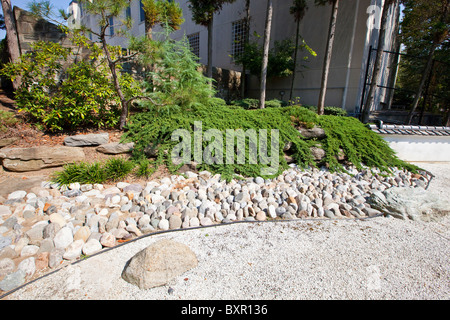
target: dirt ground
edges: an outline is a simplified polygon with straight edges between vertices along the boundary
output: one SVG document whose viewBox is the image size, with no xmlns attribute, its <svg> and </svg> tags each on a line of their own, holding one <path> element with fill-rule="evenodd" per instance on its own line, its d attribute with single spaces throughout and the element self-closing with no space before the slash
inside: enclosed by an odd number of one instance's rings
<svg viewBox="0 0 450 320">
<path fill-rule="evenodd" d="M 24 121 L 19 121 L 16 125 L 9 127 L 7 131 L 0 132 L 0 139 L 18 137 L 17 141 L 6 148 L 26 148 L 38 146 L 47 146 L 52 147 L 59 146 L 63 146 L 65 137 L 73 135 L 105 132 L 109 133 L 109 143 L 121 141 L 122 131 L 114 129 L 110 130 L 88 130 L 60 133 L 54 134 L 38 130 Z M 32 172 L 25 172 L 19 173 L 6 171 L 0 165 L 0 196 L 4 196 L 16 190 L 23 190 L 27 191 L 33 187 L 40 185 L 41 181 L 49 180 L 55 171 L 61 171 L 62 167 L 49 168 Z M 84 150 L 86 162 L 91 162 L 104 161 L 112 157 L 130 158 L 130 154 L 112 155 L 107 155 L 96 151 L 96 147 L 85 147 Z M 23 120 L 17 110 L 11 95 L 6 92 L 0 90 L 0 110 L 8 111 L 16 114 L 16 117 Z M 166 168 L 159 168 L 150 178 L 146 179 L 137 178 L 132 175 L 126 178 L 126 182 L 135 183 L 144 183 L 150 180 L 170 175 Z"/>
</svg>

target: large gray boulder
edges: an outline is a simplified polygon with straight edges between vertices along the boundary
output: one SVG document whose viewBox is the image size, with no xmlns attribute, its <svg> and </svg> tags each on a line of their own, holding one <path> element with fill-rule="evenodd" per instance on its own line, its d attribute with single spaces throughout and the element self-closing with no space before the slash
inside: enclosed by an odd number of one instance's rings
<svg viewBox="0 0 450 320">
<path fill-rule="evenodd" d="M 61 166 L 83 160 L 85 159 L 85 155 L 82 149 L 78 148 L 60 147 L 52 147 L 40 146 L 42 147 L 20 148 L 0 149 L 0 159 L 3 159 L 3 167 L 8 170 L 18 172 L 37 171 L 46 168 Z"/>
<path fill-rule="evenodd" d="M 408 219 L 428 221 L 437 219 L 450 213 L 450 202 L 437 194 L 423 189 L 424 188 L 407 188 L 396 187 L 385 190 L 384 192 L 376 191 L 372 193 L 368 201 L 371 207 L 379 210 L 386 214 L 391 215 L 394 217 L 406 220 Z"/>
<path fill-rule="evenodd" d="M 109 142 L 109 134 L 107 133 L 100 133 L 98 134 L 77 135 L 66 137 L 64 141 L 64 144 L 69 147 L 80 147 L 97 146 L 101 145 L 106 144 Z"/>
<path fill-rule="evenodd" d="M 133 258 L 130 259 L 122 273 L 122 278 L 126 281 L 137 286 L 141 289 L 147 289 L 167 284 L 171 280 L 176 277 L 197 266 L 198 262 L 196 255 L 186 245 L 170 240 L 162 240 L 157 242 L 136 254 Z"/>
</svg>

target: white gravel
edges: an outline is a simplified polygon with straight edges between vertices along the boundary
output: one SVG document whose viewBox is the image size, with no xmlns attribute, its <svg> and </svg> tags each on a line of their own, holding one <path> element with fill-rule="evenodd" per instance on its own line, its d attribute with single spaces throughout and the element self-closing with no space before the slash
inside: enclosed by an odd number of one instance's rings
<svg viewBox="0 0 450 320">
<path fill-rule="evenodd" d="M 162 234 L 145 238 L 122 246 L 63 269 L 26 286 L 6 297 L 6 299 L 122 299 L 173 299 L 194 300 L 198 299 L 257 300 L 284 299 L 288 300 L 311 299 L 434 299 L 450 300 L 450 216 L 431 222 L 407 221 L 384 217 L 366 220 L 332 220 L 287 222 L 245 223 Z M 168 285 L 148 290 L 141 290 L 121 279 L 121 273 L 127 261 L 136 253 L 163 237 L 189 245 L 198 257 L 198 266 L 172 281 Z M 439 192 L 442 196 L 449 197 L 450 183 L 450 164 L 419 164 L 436 175 L 430 186 L 430 192 Z M 173 289 L 173 294 L 168 293 L 169 287 Z"/>
</svg>

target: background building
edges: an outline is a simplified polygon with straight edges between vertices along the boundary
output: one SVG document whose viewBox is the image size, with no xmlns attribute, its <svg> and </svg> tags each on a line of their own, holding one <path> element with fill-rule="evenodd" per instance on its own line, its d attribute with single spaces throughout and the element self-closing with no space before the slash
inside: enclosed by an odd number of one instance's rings
<svg viewBox="0 0 450 320">
<path fill-rule="evenodd" d="M 381 18 L 380 8 L 384 0 L 350 0 L 340 2 L 337 24 L 326 99 L 326 105 L 342 107 L 350 112 L 358 112 L 361 104 L 368 62 L 370 47 L 376 48 L 379 34 L 378 26 Z M 314 6 L 314 0 L 309 0 L 307 12 L 300 25 L 300 34 L 311 48 L 317 53 L 317 57 L 311 57 L 306 67 L 297 71 L 293 97 L 299 97 L 302 104 L 309 105 L 317 105 L 321 82 L 322 70 L 332 6 Z M 232 4 L 225 5 L 220 13 L 215 15 L 214 20 L 213 67 L 237 71 L 242 71 L 241 67 L 233 62 L 232 53 L 241 50 L 235 40 L 243 31 L 242 22 L 246 15 L 245 0 L 238 0 Z M 193 52 L 199 56 L 200 63 L 207 64 L 207 28 L 196 24 L 192 20 L 187 0 L 179 0 L 185 21 L 180 30 L 176 31 L 171 35 L 175 39 L 179 39 L 185 35 L 189 38 Z M 277 41 L 295 37 L 296 23 L 289 11 L 292 1 L 273 0 L 274 7 L 271 40 L 271 46 Z M 265 1 L 252 0 L 250 8 L 251 19 L 250 26 L 250 37 L 255 33 L 264 35 L 266 8 Z M 131 16 L 134 22 L 131 32 L 134 36 L 145 35 L 145 17 L 140 0 L 133 0 L 129 8 L 122 14 Z M 268 79 L 267 92 L 267 99 L 277 98 L 287 100 L 289 96 L 291 77 Z M 389 51 L 395 51 L 399 8 L 390 7 L 385 48 Z M 382 80 L 379 85 L 383 87 L 391 87 L 396 76 L 396 70 L 391 70 L 392 55 L 384 54 Z M 127 37 L 119 36 L 112 20 L 108 40 L 110 44 L 127 48 Z M 376 97 L 377 110 L 390 104 L 391 90 L 379 87 Z M 254 76 L 249 77 L 247 96 L 257 98 L 259 89 L 259 80 Z M 81 23 L 93 28 L 98 28 L 95 17 L 83 13 L 83 8 L 79 8 Z M 158 28 L 154 28 L 154 33 L 158 32 Z M 72 6 L 79 5 L 72 1 Z M 305 52 L 299 52 L 303 57 Z M 374 51 L 371 58 L 375 57 Z"/>
</svg>

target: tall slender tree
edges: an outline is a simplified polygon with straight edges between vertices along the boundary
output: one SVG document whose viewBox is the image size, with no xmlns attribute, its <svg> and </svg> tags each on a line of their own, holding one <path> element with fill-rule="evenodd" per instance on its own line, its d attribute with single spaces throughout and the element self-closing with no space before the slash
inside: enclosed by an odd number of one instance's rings
<svg viewBox="0 0 450 320">
<path fill-rule="evenodd" d="M 245 24 L 244 37 L 243 41 L 244 51 L 247 46 L 249 42 L 250 26 L 250 18 L 251 20 L 250 11 L 250 0 L 246 0 L 245 9 L 245 11 L 246 15 L 244 20 Z M 241 97 L 244 98 L 245 96 L 247 82 L 246 84 L 246 74 L 247 70 L 245 65 L 243 65 L 241 77 Z"/>
<path fill-rule="evenodd" d="M 213 66 L 212 62 L 213 50 L 213 32 L 214 14 L 218 13 L 222 8 L 224 4 L 231 3 L 235 2 L 235 0 L 189 0 L 189 7 L 192 13 L 192 20 L 197 24 L 204 26 L 208 28 L 208 45 L 207 68 L 207 77 L 212 78 L 212 70 Z"/>
<path fill-rule="evenodd" d="M 272 23 L 273 11 L 273 0 L 267 0 L 266 20 L 264 37 L 263 54 L 261 73 L 260 96 L 259 103 L 259 108 L 263 109 L 265 107 L 266 89 L 267 80 L 268 62 L 269 56 L 270 40 Z"/>
<path fill-rule="evenodd" d="M 369 122 L 370 113 L 374 106 L 376 89 L 381 75 L 381 68 L 384 51 L 386 35 L 387 21 L 389 9 L 391 5 L 395 4 L 398 0 L 385 0 L 382 11 L 380 27 L 379 36 L 375 61 L 371 84 L 370 85 L 367 99 L 362 111 L 362 122 L 365 123 Z"/>
<path fill-rule="evenodd" d="M 11 62 L 15 63 L 19 61 L 20 57 L 20 49 L 18 40 L 17 31 L 15 20 L 10 0 L 1 0 L 5 26 L 7 35 L 6 39 Z M 21 81 L 19 77 L 13 82 L 13 86 L 14 90 L 19 89 Z"/>
<path fill-rule="evenodd" d="M 330 20 L 329 30 L 328 34 L 326 50 L 324 58 L 323 69 L 321 83 L 321 89 L 320 89 L 318 105 L 317 107 L 319 116 L 324 114 L 325 100 L 330 67 L 332 54 L 335 35 L 336 24 L 340 0 L 315 0 L 315 4 L 322 6 L 329 4 L 333 5 L 332 6 L 332 12 Z"/>
<path fill-rule="evenodd" d="M 293 0 L 293 4 L 290 8 L 290 13 L 293 15 L 296 22 L 296 36 L 295 40 L 294 63 L 294 67 L 290 91 L 290 95 L 289 100 L 291 100 L 292 102 L 293 96 L 293 91 L 295 80 L 297 63 L 297 59 L 299 46 L 300 23 L 304 16 L 308 8 L 307 5 L 306 0 Z"/>
</svg>

